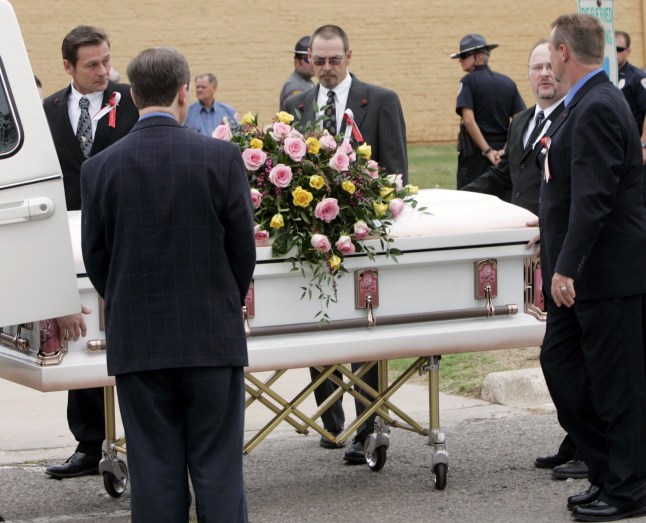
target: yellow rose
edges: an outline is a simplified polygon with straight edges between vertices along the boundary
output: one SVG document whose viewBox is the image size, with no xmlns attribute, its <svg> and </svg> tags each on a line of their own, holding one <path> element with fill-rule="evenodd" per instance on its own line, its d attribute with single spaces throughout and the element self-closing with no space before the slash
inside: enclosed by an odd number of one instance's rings
<svg viewBox="0 0 646 523">
<path fill-rule="evenodd" d="M 334 256 L 331 256 L 328 262 L 329 265 L 331 269 L 335 271 L 339 269 L 341 264 L 341 258 L 336 255 L 332 255 Z"/>
<path fill-rule="evenodd" d="M 353 182 L 347 180 L 342 182 L 342 189 L 348 193 L 350 194 L 354 194 L 356 188 Z"/>
<path fill-rule="evenodd" d="M 406 188 L 408 194 L 412 195 L 414 194 L 418 194 L 419 187 L 415 185 L 408 184 L 405 186 L 405 190 Z"/>
<path fill-rule="evenodd" d="M 250 112 L 246 112 L 242 117 L 240 121 L 241 125 L 255 125 L 255 116 Z"/>
<path fill-rule="evenodd" d="M 285 124 L 289 124 L 293 121 L 294 117 L 294 116 L 284 111 L 281 111 L 275 115 L 278 121 Z"/>
<path fill-rule="evenodd" d="M 309 185 L 317 190 L 322 188 L 325 184 L 325 181 L 323 177 L 319 175 L 312 175 L 310 178 Z"/>
<path fill-rule="evenodd" d="M 262 149 L 263 147 L 263 141 L 257 138 L 253 138 L 250 143 L 250 146 L 255 149 Z"/>
<path fill-rule="evenodd" d="M 380 191 L 380 196 L 386 201 L 388 201 L 393 198 L 394 194 L 394 189 L 391 187 L 383 187 Z"/>
<path fill-rule="evenodd" d="M 384 216 L 388 208 L 387 204 L 377 202 L 373 202 L 373 208 L 378 217 Z"/>
<path fill-rule="evenodd" d="M 318 154 L 318 153 L 320 149 L 320 143 L 317 138 L 313 137 L 309 137 L 306 141 L 307 148 L 309 153 L 314 154 Z"/>
<path fill-rule="evenodd" d="M 292 193 L 293 199 L 293 204 L 297 206 L 307 207 L 313 199 L 312 193 L 306 190 L 302 189 L 302 187 L 298 185 Z"/>
<path fill-rule="evenodd" d="M 284 226 L 284 220 L 282 214 L 275 214 L 272 218 L 270 222 L 270 226 L 275 229 L 278 229 Z"/>
<path fill-rule="evenodd" d="M 357 153 L 359 157 L 365 160 L 369 160 L 371 157 L 371 146 L 366 143 L 361 144 L 357 149 Z"/>
</svg>

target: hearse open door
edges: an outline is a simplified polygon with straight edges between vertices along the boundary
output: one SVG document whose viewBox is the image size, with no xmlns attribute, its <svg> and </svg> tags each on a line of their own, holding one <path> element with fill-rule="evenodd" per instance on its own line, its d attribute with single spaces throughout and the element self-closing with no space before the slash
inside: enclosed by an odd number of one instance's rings
<svg viewBox="0 0 646 523">
<path fill-rule="evenodd" d="M 70 238 L 61 171 L 17 20 L 12 7 L 6 0 L 0 0 L 0 327 L 55 317 L 80 311 L 80 304 Z"/>
</svg>

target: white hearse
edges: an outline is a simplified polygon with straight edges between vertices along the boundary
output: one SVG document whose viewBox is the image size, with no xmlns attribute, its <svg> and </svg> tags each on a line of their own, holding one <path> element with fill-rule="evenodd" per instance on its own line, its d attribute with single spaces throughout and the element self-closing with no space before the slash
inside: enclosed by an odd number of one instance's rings
<svg viewBox="0 0 646 523">
<path fill-rule="evenodd" d="M 365 446 L 368 465 L 375 471 L 384 467 L 392 427 L 402 427 L 429 437 L 437 489 L 446 487 L 448 455 L 440 426 L 438 381 L 440 357 L 446 354 L 538 345 L 544 334 L 539 272 L 525 245 L 537 232 L 526 224 L 534 215 L 491 196 L 444 190 L 422 190 L 417 197 L 428 213 L 406 209 L 391 229 L 395 247 L 403 253 L 396 261 L 381 254 L 372 260 L 359 253 L 344 260 L 348 272 L 338 283 L 338 303 L 329 305 L 330 322 L 322 324 L 314 318 L 320 304 L 301 299 L 304 280 L 288 260 L 272 258 L 270 246 L 258 246 L 253 286 L 244 309 L 248 333 L 247 406 L 258 401 L 272 411 L 274 417 L 244 446 L 247 453 L 260 443 L 279 423 L 288 422 L 299 432 L 320 434 L 336 442 L 344 442 L 370 414 L 378 414 L 375 429 Z M 107 376 L 102 302 L 86 276 L 80 249 L 80 212 L 66 212 L 60 169 L 14 13 L 7 0 L 0 0 L 0 246 L 0 293 L 0 377 L 41 391 L 106 386 L 107 413 L 114 413 L 112 378 Z M 319 419 L 326 404 L 313 413 L 303 412 L 302 403 L 325 378 L 336 379 L 335 369 L 343 374 L 338 394 L 357 395 L 354 389 L 358 384 L 373 396 L 363 415 L 336 437 L 322 428 Z M 429 404 L 429 422 L 418 423 L 393 403 L 392 396 L 417 371 L 429 371 L 429 394 L 419 398 Z M 119 496 L 125 487 L 128 469 L 116 453 L 123 451 L 123 441 L 114 439 L 114 415 L 106 424 L 106 440 L 101 468 L 108 493 Z M 87 319 L 88 337 L 72 343 L 49 336 L 52 318 L 80 310 L 80 300 L 94 311 Z M 294 398 L 284 398 L 272 388 L 288 369 L 318 366 L 323 373 L 317 381 L 306 383 Z M 412 357 L 410 365 L 395 380 L 388 380 L 387 360 Z M 369 389 L 361 378 L 373 361 L 380 367 L 380 390 Z M 368 362 L 354 374 L 346 365 L 352 362 Z M 273 371 L 264 381 L 253 373 Z"/>
</svg>

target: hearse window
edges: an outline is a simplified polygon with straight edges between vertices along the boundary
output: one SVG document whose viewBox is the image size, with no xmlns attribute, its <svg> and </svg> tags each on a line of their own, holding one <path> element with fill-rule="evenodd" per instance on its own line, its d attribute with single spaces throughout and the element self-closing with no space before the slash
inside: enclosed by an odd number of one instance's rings
<svg viewBox="0 0 646 523">
<path fill-rule="evenodd" d="M 0 160 L 11 156 L 19 150 L 23 140 L 22 131 L 19 119 L 7 80 L 7 78 L 2 60 L 0 58 Z"/>
</svg>

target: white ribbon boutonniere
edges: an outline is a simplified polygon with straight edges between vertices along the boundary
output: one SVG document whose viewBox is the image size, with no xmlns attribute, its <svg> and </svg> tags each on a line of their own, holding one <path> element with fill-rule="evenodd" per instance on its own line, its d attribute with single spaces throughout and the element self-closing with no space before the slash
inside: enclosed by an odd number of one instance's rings
<svg viewBox="0 0 646 523">
<path fill-rule="evenodd" d="M 109 113 L 109 120 L 108 125 L 113 128 L 117 127 L 116 126 L 116 109 L 118 105 L 121 98 L 121 93 L 114 91 L 110 96 L 106 105 L 98 112 L 94 116 L 92 120 L 97 121 L 107 114 Z"/>
<path fill-rule="evenodd" d="M 549 160 L 548 156 L 551 143 L 551 138 L 548 136 L 544 136 L 540 141 L 542 146 L 541 153 L 544 157 L 543 172 L 546 183 L 548 183 L 552 178 L 549 167 Z"/>
<path fill-rule="evenodd" d="M 349 142 L 352 136 L 354 136 L 357 142 L 361 144 L 364 140 L 354 120 L 353 110 L 347 108 L 342 118 L 346 121 L 346 129 L 344 137 L 344 142 Z"/>
</svg>

